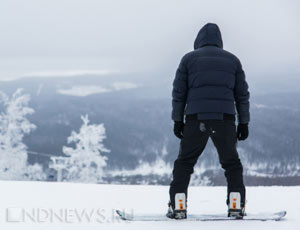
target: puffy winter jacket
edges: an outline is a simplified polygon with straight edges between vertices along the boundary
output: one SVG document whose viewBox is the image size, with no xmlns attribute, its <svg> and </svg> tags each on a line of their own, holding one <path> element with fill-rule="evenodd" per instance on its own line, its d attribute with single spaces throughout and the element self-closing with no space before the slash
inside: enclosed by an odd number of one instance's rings
<svg viewBox="0 0 300 230">
<path fill-rule="evenodd" d="M 248 123 L 250 119 L 249 106 L 249 98 L 248 85 L 245 79 L 245 75 L 240 62 L 238 58 L 229 52 L 223 49 L 223 44 L 220 30 L 216 24 L 208 23 L 200 30 L 194 43 L 194 51 L 187 53 L 182 59 L 176 72 L 175 79 L 173 83 L 172 99 L 172 119 L 175 121 L 182 121 L 185 114 L 211 114 L 213 119 L 215 114 L 236 114 L 237 111 L 239 123 Z"/>
</svg>

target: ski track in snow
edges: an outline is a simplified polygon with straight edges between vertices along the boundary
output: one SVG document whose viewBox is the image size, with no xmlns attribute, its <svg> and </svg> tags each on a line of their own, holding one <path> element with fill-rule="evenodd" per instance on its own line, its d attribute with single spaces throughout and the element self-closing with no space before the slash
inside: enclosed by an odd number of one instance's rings
<svg viewBox="0 0 300 230">
<path fill-rule="evenodd" d="M 239 229 L 247 230 L 252 229 L 274 230 L 278 229 L 290 230 L 299 229 L 300 223 L 300 186 L 294 187 L 282 187 L 278 186 L 270 187 L 247 187 L 247 213 L 268 212 L 287 210 L 287 215 L 283 221 L 238 221 L 194 222 L 169 221 L 165 222 L 127 222 L 117 219 L 114 213 L 115 209 L 123 209 L 138 214 L 159 213 L 163 216 L 166 212 L 168 197 L 168 186 L 128 185 L 106 185 L 84 184 L 41 182 L 20 182 L 0 181 L 1 190 L 0 203 L 0 228 L 5 230 L 14 229 L 31 229 L 29 230 L 53 229 L 57 230 L 61 229 L 68 230 L 87 229 L 130 230 L 153 229 L 170 229 L 174 230 L 181 229 L 203 229 L 207 230 L 228 229 L 232 230 Z M 226 212 L 227 208 L 225 204 L 226 187 L 190 187 L 188 201 L 188 210 L 190 214 L 218 214 Z M 33 215 L 32 219 L 20 216 L 21 210 L 28 213 L 33 213 L 32 210 L 44 210 L 44 218 L 38 219 L 37 215 Z M 51 221 L 49 216 L 45 217 L 46 213 L 50 214 L 50 211 L 61 214 L 60 210 L 68 211 L 69 215 L 62 220 L 55 218 Z M 76 216 L 75 212 L 80 214 L 85 211 L 89 214 L 90 219 Z M 97 215 L 93 210 L 102 210 L 101 215 Z M 7 222 L 7 218 L 14 221 L 16 222 Z"/>
</svg>

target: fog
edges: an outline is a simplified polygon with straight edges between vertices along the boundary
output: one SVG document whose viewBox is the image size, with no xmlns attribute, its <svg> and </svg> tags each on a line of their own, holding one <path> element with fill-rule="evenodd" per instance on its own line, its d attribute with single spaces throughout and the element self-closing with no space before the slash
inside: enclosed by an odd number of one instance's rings
<svg viewBox="0 0 300 230">
<path fill-rule="evenodd" d="M 170 173 L 162 174 L 161 168 L 170 169 L 178 153 L 179 140 L 173 135 L 173 123 L 171 119 L 171 101 L 172 83 L 176 69 L 182 56 L 193 49 L 194 40 L 201 27 L 208 22 L 217 23 L 221 30 L 224 42 L 224 48 L 236 54 L 241 60 L 249 83 L 251 108 L 250 136 L 248 142 L 239 142 L 238 149 L 244 168 L 245 182 L 249 185 L 300 185 L 300 169 L 299 139 L 300 127 L 300 67 L 300 48 L 298 44 L 300 40 L 300 2 L 296 0 L 212 0 L 208 1 L 196 0 L 119 0 L 8 0 L 0 2 L 0 92 L 2 96 L 0 107 L 2 114 L 3 137 L 6 137 L 5 124 L 11 127 L 10 122 L 18 119 L 10 118 L 18 115 L 10 113 L 6 115 L 5 110 L 8 104 L 4 93 L 10 96 L 19 88 L 23 88 L 25 93 L 31 95 L 30 106 L 36 112 L 28 118 L 37 128 L 29 134 L 20 139 L 28 148 L 28 164 L 38 163 L 43 165 L 48 180 L 56 180 L 56 173 L 49 168 L 50 156 L 63 156 L 63 146 L 70 146 L 67 139 L 73 131 L 79 131 L 82 124 L 81 115 L 87 114 L 92 124 L 104 124 L 107 136 L 103 144 L 112 151 L 107 154 L 107 170 L 112 170 L 107 176 L 105 183 L 160 184 L 170 184 Z M 212 185 L 224 185 L 224 177 L 219 164 L 218 156 L 210 141 L 195 171 L 195 181 L 201 183 L 208 178 Z M 153 169 L 155 173 L 145 173 L 146 168 Z M 7 140 L 16 140 L 10 136 Z"/>
<path fill-rule="evenodd" d="M 300 2 L 296 0 L 251 0 L 247 1 L 233 0 L 220 0 L 202 1 L 196 0 L 182 1 L 166 0 L 162 1 L 154 0 L 149 1 L 129 0 L 50 0 L 46 1 L 34 0 L 10 0 L 1 2 L 0 11 L 0 79 L 5 80 L 50 72 L 62 74 L 66 71 L 99 72 L 103 71 L 134 72 L 155 72 L 168 73 L 172 76 L 182 56 L 187 52 L 192 50 L 194 40 L 200 28 L 208 22 L 214 22 L 218 24 L 221 30 L 224 42 L 224 48 L 236 54 L 241 60 L 249 78 L 253 81 L 263 78 L 269 80 L 286 77 L 295 77 L 299 76 L 300 50 L 298 43 L 300 39 L 299 13 Z"/>
</svg>

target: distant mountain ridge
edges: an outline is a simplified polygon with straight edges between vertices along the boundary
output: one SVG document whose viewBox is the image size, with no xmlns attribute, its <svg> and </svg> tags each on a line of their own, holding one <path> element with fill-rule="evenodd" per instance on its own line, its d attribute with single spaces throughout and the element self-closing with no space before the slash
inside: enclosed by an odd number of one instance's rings
<svg viewBox="0 0 300 230">
<path fill-rule="evenodd" d="M 150 74 L 142 77 L 138 74 L 115 74 L 104 76 L 96 76 L 92 75 L 71 77 L 53 78 L 29 78 L 8 82 L 1 82 L 0 89 L 10 95 L 17 88 L 24 88 L 31 96 L 30 106 L 36 111 L 29 119 L 38 128 L 24 139 L 29 150 L 54 155 L 62 155 L 62 146 L 67 144 L 67 138 L 73 130 L 78 130 L 81 124 L 80 116 L 87 113 L 92 123 L 104 123 L 107 132 L 106 147 L 112 151 L 106 154 L 108 158 L 108 171 L 115 172 L 121 169 L 134 170 L 144 163 L 150 164 L 160 159 L 167 164 L 172 164 L 178 153 L 179 142 L 172 133 L 171 108 L 171 78 L 158 81 L 152 78 Z M 269 93 L 262 95 L 251 94 L 251 113 L 250 136 L 247 142 L 238 142 L 238 149 L 245 168 L 246 175 L 252 177 L 296 177 L 300 176 L 300 91 L 293 92 Z M 202 174 L 212 179 L 216 177 L 211 168 L 220 168 L 216 151 L 210 142 L 198 163 Z M 43 164 L 46 169 L 50 158 L 42 156 L 33 155 L 28 158 L 31 163 L 38 162 Z M 84 92 L 84 90 L 94 90 L 94 93 Z M 107 180 L 112 181 L 115 175 Z M 164 183 L 168 183 L 169 179 L 166 179 Z M 72 94 L 77 91 L 78 95 Z"/>
</svg>

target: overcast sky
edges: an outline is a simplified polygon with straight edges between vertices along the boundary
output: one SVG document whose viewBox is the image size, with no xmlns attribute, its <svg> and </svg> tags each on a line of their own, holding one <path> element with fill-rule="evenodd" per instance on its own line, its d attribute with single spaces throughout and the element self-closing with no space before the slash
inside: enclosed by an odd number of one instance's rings
<svg viewBox="0 0 300 230">
<path fill-rule="evenodd" d="M 147 1 L 139 0 L 8 0 L 2 0 L 0 4 L 0 79 L 6 79 L 37 72 L 90 71 L 118 71 L 131 72 L 164 71 L 173 73 L 183 55 L 192 49 L 194 40 L 200 28 L 207 22 L 214 22 L 218 24 L 222 32 L 224 43 L 224 48 L 236 54 L 241 60 L 246 71 L 255 76 L 278 74 L 283 73 L 289 75 L 299 74 L 300 56 L 300 1 L 296 0 L 208 0 L 151 0 Z"/>
</svg>

